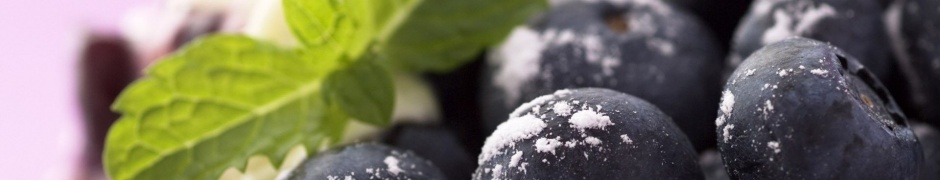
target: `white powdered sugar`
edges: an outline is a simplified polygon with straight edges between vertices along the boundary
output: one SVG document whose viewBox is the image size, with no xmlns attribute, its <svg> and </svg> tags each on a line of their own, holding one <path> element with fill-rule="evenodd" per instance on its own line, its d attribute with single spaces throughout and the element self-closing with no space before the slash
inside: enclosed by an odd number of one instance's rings
<svg viewBox="0 0 940 180">
<path fill-rule="evenodd" d="M 619 55 L 620 57 L 619 50 L 611 50 L 606 47 L 603 42 L 603 38 L 598 35 L 590 34 L 584 34 L 581 38 L 581 43 L 585 49 L 585 55 L 587 63 L 595 64 L 601 66 L 603 74 L 608 76 L 613 75 L 614 68 L 620 65 Z"/>
<path fill-rule="evenodd" d="M 572 148 L 576 146 L 580 143 L 579 141 L 572 139 L 574 140 L 572 140 L 565 142 L 565 146 L 569 148 Z"/>
<path fill-rule="evenodd" d="M 509 104 L 521 97 L 521 88 L 525 81 L 527 81 L 537 75 L 540 70 L 540 60 L 542 51 L 548 45 L 545 41 L 539 37 L 539 33 L 527 27 L 517 27 L 512 32 L 508 39 L 502 44 L 495 48 L 491 55 L 489 64 L 499 64 L 499 69 L 495 72 L 494 84 L 506 93 L 507 97 L 505 101 Z"/>
<path fill-rule="evenodd" d="M 571 117 L 568 122 L 572 124 L 572 127 L 582 130 L 589 128 L 594 128 L 603 129 L 607 126 L 614 125 L 610 118 L 601 113 L 596 112 L 590 109 L 585 109 L 587 110 L 582 110 L 575 113 Z"/>
<path fill-rule="evenodd" d="M 526 27 L 517 27 L 505 42 L 495 49 L 490 58 L 489 64 L 500 65 L 496 73 L 494 84 L 506 91 L 507 97 L 507 104 L 517 100 L 521 94 L 520 90 L 524 83 L 533 78 L 539 73 L 542 53 L 546 48 L 568 44 L 579 44 L 584 48 L 585 58 L 588 63 L 600 66 L 603 74 L 609 76 L 614 74 L 614 68 L 620 65 L 620 51 L 616 48 L 609 48 L 604 43 L 604 39 L 596 33 L 580 32 L 565 29 L 561 30 L 551 29 L 544 30 L 544 34 Z"/>
<path fill-rule="evenodd" d="M 665 56 L 670 57 L 674 55 L 675 53 L 675 48 L 672 42 L 659 38 L 651 38 L 646 41 L 647 46 L 652 48 L 661 54 Z"/>
<path fill-rule="evenodd" d="M 629 26 L 627 26 L 631 28 L 631 33 L 636 33 L 652 35 L 656 33 L 659 29 L 657 28 L 656 23 L 661 23 L 653 20 L 653 15 L 649 14 L 642 14 L 637 17 L 633 17 L 629 22 Z"/>
<path fill-rule="evenodd" d="M 756 70 L 757 69 L 748 69 L 750 70 L 746 70 L 745 73 L 746 76 L 751 76 L 755 74 Z"/>
<path fill-rule="evenodd" d="M 753 2 L 752 9 L 756 14 L 763 15 L 769 13 L 770 11 L 776 3 L 780 1 L 781 0 L 759 0 Z"/>
<path fill-rule="evenodd" d="M 632 144 L 633 142 L 633 140 L 629 138 L 630 137 L 626 134 L 624 134 L 620 136 L 624 143 L 628 144 Z"/>
<path fill-rule="evenodd" d="M 828 74 L 829 72 L 828 70 L 818 69 L 814 69 L 809 71 L 813 74 L 819 75 L 823 75 L 823 76 Z"/>
<path fill-rule="evenodd" d="M 717 117 L 716 120 L 716 126 L 720 126 L 724 124 L 726 120 L 726 119 L 725 115 L 719 115 L 718 119 Z"/>
<path fill-rule="evenodd" d="M 817 24 L 822 20 L 827 18 L 834 17 L 836 13 L 835 9 L 826 4 L 822 4 L 816 7 L 808 7 L 802 12 L 792 14 L 783 9 L 778 9 L 773 12 L 774 25 L 766 31 L 764 33 L 761 39 L 761 42 L 766 45 L 782 40 L 788 37 L 804 34 L 809 32 L 813 26 Z M 757 9 L 760 11 L 769 11 L 769 9 Z M 764 7 L 769 8 L 769 5 L 760 5 Z"/>
<path fill-rule="evenodd" d="M 503 172 L 502 173 L 503 166 L 498 164 L 494 166 L 491 171 L 493 176 L 492 176 L 494 180 L 497 179 L 501 179 Z"/>
<path fill-rule="evenodd" d="M 512 157 L 511 155 L 510 161 L 508 167 L 516 167 L 521 159 L 523 154 L 523 151 L 516 151 L 514 155 Z"/>
<path fill-rule="evenodd" d="M 601 144 L 602 142 L 601 140 L 597 138 L 592 136 L 589 136 L 585 138 L 584 142 L 585 142 L 591 145 L 596 146 Z"/>
<path fill-rule="evenodd" d="M 780 143 L 776 141 L 771 141 L 767 143 L 767 146 L 773 150 L 775 154 L 776 153 L 779 153 L 781 151 L 780 147 Z"/>
<path fill-rule="evenodd" d="M 521 116 L 523 112 L 534 109 L 534 107 L 538 107 L 539 105 L 543 104 L 556 97 L 560 97 L 565 96 L 571 93 L 571 90 L 567 89 L 561 89 L 563 90 L 558 90 L 552 94 L 546 95 L 541 96 L 534 99 L 529 102 L 524 103 L 518 107 L 511 113 L 509 118 L 516 118 Z"/>
<path fill-rule="evenodd" d="M 774 107 L 771 101 L 770 100 L 766 100 L 765 105 L 765 109 L 769 111 L 773 111 Z"/>
<path fill-rule="evenodd" d="M 727 118 L 730 117 L 733 110 L 733 108 L 735 101 L 734 97 L 735 98 L 734 94 L 729 91 L 731 90 L 727 90 L 723 91 L 719 109 L 721 112 L 716 120 L 716 126 L 720 126 L 719 127 L 725 123 Z"/>
<path fill-rule="evenodd" d="M 554 95 L 549 94 L 551 95 L 544 95 L 536 98 L 529 102 L 524 103 L 522 104 L 518 107 L 511 113 L 509 118 L 516 118 L 522 116 L 523 113 L 528 110 L 534 109 L 532 108 L 545 103 L 554 98 Z"/>
<path fill-rule="evenodd" d="M 536 139 L 535 145 L 536 151 L 539 152 L 544 153 L 549 152 L 553 154 L 555 154 L 555 149 L 563 144 L 559 140 L 555 139 L 541 138 L 537 140 Z"/>
<path fill-rule="evenodd" d="M 490 137 L 488 137 L 482 149 L 481 155 L 478 159 L 478 163 L 482 164 L 487 161 L 495 155 L 500 154 L 503 148 L 513 146 L 516 142 L 530 138 L 537 135 L 539 133 L 547 126 L 545 122 L 531 114 L 520 117 L 509 119 L 509 120 L 499 125 Z"/>
<path fill-rule="evenodd" d="M 729 115 L 731 114 L 735 101 L 735 95 L 728 90 L 724 90 L 726 91 L 723 91 L 721 100 L 720 105 L 720 109 L 724 114 Z"/>
<path fill-rule="evenodd" d="M 773 14 L 774 21 L 774 25 L 765 31 L 760 41 L 765 45 L 773 43 L 786 38 L 796 34 L 790 29 L 792 26 L 792 19 L 787 13 L 782 10 L 776 10 Z"/>
<path fill-rule="evenodd" d="M 788 72 L 786 70 L 782 69 L 776 73 L 781 77 L 787 76 L 788 74 Z"/>
<path fill-rule="evenodd" d="M 557 102 L 553 105 L 552 110 L 559 116 L 567 116 L 571 115 L 572 107 L 570 104 L 564 101 L 559 101 L 561 102 Z"/>
<path fill-rule="evenodd" d="M 774 107 L 771 101 L 772 100 L 766 100 L 763 107 L 759 107 L 758 110 L 758 111 L 762 112 L 762 115 L 764 119 L 765 119 L 769 118 L 774 109 Z"/>
<path fill-rule="evenodd" d="M 397 174 L 401 173 L 405 171 L 398 166 L 399 162 L 400 161 L 396 158 L 392 156 L 387 156 L 384 160 L 383 162 L 387 165 L 387 168 L 388 172 L 394 175 L 399 175 Z"/>
<path fill-rule="evenodd" d="M 795 32 L 801 33 L 806 32 L 810 29 L 809 28 L 816 24 L 821 20 L 826 18 L 831 17 L 836 15 L 836 11 L 832 7 L 827 4 L 822 4 L 815 8 L 810 8 L 805 11 L 804 12 L 798 24 L 796 25 Z"/>
<path fill-rule="evenodd" d="M 732 130 L 735 126 L 733 124 L 729 124 L 723 128 L 723 139 L 726 144 L 731 138 L 730 130 Z"/>
<path fill-rule="evenodd" d="M 568 95 L 573 92 L 569 89 L 560 89 L 562 90 L 558 90 L 553 93 L 553 95 L 558 96 L 563 96 Z M 576 101 L 575 103 L 577 103 Z"/>
</svg>

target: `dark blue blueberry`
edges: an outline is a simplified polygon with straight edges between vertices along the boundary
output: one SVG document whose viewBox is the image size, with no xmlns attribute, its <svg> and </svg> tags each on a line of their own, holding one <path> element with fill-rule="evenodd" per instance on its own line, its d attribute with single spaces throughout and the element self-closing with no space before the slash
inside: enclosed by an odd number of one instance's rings
<svg viewBox="0 0 940 180">
<path fill-rule="evenodd" d="M 484 74 L 483 108 L 484 120 L 489 131 L 505 120 L 509 111 L 526 101 L 559 89 L 587 87 L 607 88 L 631 94 L 651 102 L 673 118 L 678 126 L 689 135 L 693 144 L 698 149 L 714 146 L 713 120 L 720 88 L 719 75 L 722 63 L 717 46 L 710 34 L 698 21 L 681 10 L 659 1 L 627 1 L 622 3 L 606 2 L 572 2 L 557 4 L 549 11 L 528 24 L 517 28 L 502 45 L 491 50 L 487 68 Z"/>
<path fill-rule="evenodd" d="M 839 49 L 820 41 L 801 38 L 789 38 L 758 50 L 742 63 L 731 76 L 723 93 L 717 120 L 718 146 L 731 178 L 736 179 L 914 179 L 922 162 L 922 150 L 908 125 L 905 115 L 901 112 L 888 92 L 874 76 L 851 56 Z"/>
<path fill-rule="evenodd" d="M 917 137 L 923 149 L 924 155 L 924 164 L 921 169 L 919 179 L 924 180 L 933 180 L 940 179 L 940 131 L 928 124 L 913 122 L 912 121 L 911 126 L 914 133 Z"/>
<path fill-rule="evenodd" d="M 932 0 L 898 0 L 888 11 L 887 16 L 890 33 L 891 31 L 895 53 L 898 60 L 899 68 L 907 83 L 905 90 L 897 93 L 908 97 L 901 100 L 909 109 L 908 114 L 915 119 L 923 121 L 936 126 L 940 126 L 940 9 L 940 1 Z"/>
<path fill-rule="evenodd" d="M 731 53 L 728 61 L 729 71 L 739 66 L 742 61 L 759 48 L 791 36 L 800 36 L 819 40 L 839 47 L 848 53 L 856 56 L 860 62 L 881 79 L 886 79 L 893 70 L 895 64 L 890 58 L 890 49 L 885 46 L 889 41 L 882 18 L 883 7 L 882 2 L 875 0 L 756 0 L 738 27 L 733 40 Z"/>
<path fill-rule="evenodd" d="M 622 93 L 606 89 L 594 88 L 584 88 L 571 90 L 562 90 L 535 99 L 522 105 L 509 115 L 509 119 L 500 125 L 486 141 L 478 160 L 479 166 L 474 174 L 474 179 L 480 180 L 501 179 L 704 179 L 697 163 L 697 155 L 686 137 L 668 117 L 653 105 L 641 99 Z"/>
<path fill-rule="evenodd" d="M 684 7 L 701 19 L 703 23 L 711 29 L 712 29 L 723 53 L 731 48 L 728 47 L 731 43 L 732 36 L 741 19 L 747 11 L 749 6 L 753 0 L 723 0 L 719 1 L 711 0 L 672 0 L 678 6 Z"/>
<path fill-rule="evenodd" d="M 287 179 L 293 180 L 297 180 L 358 179 L 387 179 L 391 180 L 420 179 L 445 179 L 444 175 L 431 162 L 420 157 L 409 151 L 396 149 L 382 145 L 365 143 L 363 144 L 356 144 L 338 148 L 318 154 L 314 157 L 306 160 L 292 172 Z"/>
<path fill-rule="evenodd" d="M 481 75 L 485 60 L 485 53 L 483 53 L 472 62 L 462 66 L 450 72 L 440 74 L 434 73 L 425 74 L 425 78 L 429 81 L 433 91 L 437 98 L 443 119 L 443 125 L 454 131 L 461 143 L 468 153 L 474 154 L 478 154 L 483 141 L 488 133 L 483 131 L 482 112 L 481 114 L 480 95 Z"/>
<path fill-rule="evenodd" d="M 418 155 L 427 159 L 442 170 L 447 179 L 457 180 L 470 178 L 477 164 L 472 161 L 472 156 L 466 152 L 453 132 L 441 126 L 404 124 L 395 127 L 388 133 L 383 136 L 383 142 L 398 148 L 411 151 Z"/>
<path fill-rule="evenodd" d="M 713 149 L 710 149 L 705 151 L 701 152 L 699 159 L 699 165 L 701 166 L 702 170 L 705 175 L 705 180 L 729 180 L 727 172 L 722 161 L 720 153 Z"/>
</svg>

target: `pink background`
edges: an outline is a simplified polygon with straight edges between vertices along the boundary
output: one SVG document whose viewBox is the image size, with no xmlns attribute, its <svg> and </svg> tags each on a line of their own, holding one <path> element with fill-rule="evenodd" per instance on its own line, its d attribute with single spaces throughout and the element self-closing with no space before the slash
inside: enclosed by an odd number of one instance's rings
<svg viewBox="0 0 940 180">
<path fill-rule="evenodd" d="M 77 51 L 84 33 L 92 29 L 104 30 L 116 33 L 123 14 L 130 8 L 152 3 L 157 0 L 1 0 L 0 5 L 0 175 L 1 179 L 71 179 L 82 170 L 78 162 L 84 142 L 83 132 L 76 95 L 77 81 L 76 71 Z"/>
</svg>

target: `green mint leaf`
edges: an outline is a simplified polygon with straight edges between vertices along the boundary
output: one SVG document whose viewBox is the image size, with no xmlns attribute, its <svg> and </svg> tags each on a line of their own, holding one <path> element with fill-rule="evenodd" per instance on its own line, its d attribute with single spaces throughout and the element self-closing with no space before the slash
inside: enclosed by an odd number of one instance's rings
<svg viewBox="0 0 940 180">
<path fill-rule="evenodd" d="M 311 53 L 286 50 L 242 36 L 226 35 L 214 35 L 197 41 L 151 67 L 147 75 L 124 90 L 112 108 L 123 115 L 112 127 L 106 140 L 104 156 L 105 167 L 111 179 L 216 179 L 226 169 L 233 166 L 243 170 L 250 155 L 266 155 L 274 164 L 279 165 L 290 148 L 301 143 L 312 151 L 322 145 L 338 142 L 348 118 L 337 106 L 329 104 L 324 97 L 322 86 L 326 78 L 336 67 L 336 59 L 315 59 L 320 58 L 336 58 L 327 51 Z"/>
<path fill-rule="evenodd" d="M 313 49 L 315 48 L 328 49 L 344 54 L 351 57 L 356 57 L 364 52 L 374 33 L 376 24 L 371 10 L 372 6 L 371 1 L 352 0 L 348 1 L 342 0 L 282 0 L 286 20 L 293 33 L 305 47 Z"/>
<path fill-rule="evenodd" d="M 417 2 L 408 9 L 402 9 L 410 12 L 407 18 L 403 18 L 388 24 L 379 36 L 376 49 L 379 57 L 389 60 L 398 67 L 414 70 L 444 72 L 460 66 L 471 60 L 487 47 L 500 42 L 516 26 L 523 23 L 537 13 L 545 8 L 547 2 L 543 0 L 426 0 Z"/>
<path fill-rule="evenodd" d="M 328 92 L 337 105 L 349 115 L 361 121 L 382 127 L 389 123 L 391 117 L 395 99 L 394 94 L 394 88 L 389 73 L 373 59 L 367 57 L 354 62 L 347 67 L 332 74 L 328 79 Z"/>
<path fill-rule="evenodd" d="M 525 21 L 546 6 L 545 0 L 393 0 L 371 1 L 329 0 L 284 0 L 285 15 L 292 30 L 307 47 L 329 46 L 335 48 L 353 58 L 357 58 L 366 52 L 375 54 L 377 58 L 385 60 L 399 68 L 420 71 L 446 71 L 457 67 L 469 61 L 486 47 L 497 43 L 507 35 L 513 27 Z"/>
</svg>

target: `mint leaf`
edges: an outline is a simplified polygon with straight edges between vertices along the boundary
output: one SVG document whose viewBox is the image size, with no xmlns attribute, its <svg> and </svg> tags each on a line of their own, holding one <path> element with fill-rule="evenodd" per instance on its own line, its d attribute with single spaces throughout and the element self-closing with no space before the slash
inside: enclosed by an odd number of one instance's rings
<svg viewBox="0 0 940 180">
<path fill-rule="evenodd" d="M 485 47 L 497 43 L 506 36 L 513 27 L 523 22 L 546 6 L 544 0 L 394 0 L 372 1 L 324 0 L 284 0 L 285 15 L 292 30 L 306 47 L 328 46 L 339 49 L 350 57 L 357 58 L 364 53 L 375 53 L 376 57 L 400 68 L 421 71 L 446 71 L 460 66 L 482 51 Z M 332 41 L 323 40 L 331 38 L 336 40 Z"/>
<path fill-rule="evenodd" d="M 524 22 L 540 11 L 544 9 L 546 5 L 544 0 L 427 0 L 417 2 L 412 8 L 403 10 L 411 11 L 407 17 L 398 22 L 387 25 L 378 38 L 377 50 L 380 58 L 388 59 L 398 66 L 407 69 L 423 71 L 447 71 L 465 64 L 487 47 L 500 42 L 516 26 Z"/>
<path fill-rule="evenodd" d="M 266 155 L 274 164 L 279 165 L 290 148 L 301 143 L 308 149 L 316 149 L 322 145 L 334 143 L 339 140 L 348 118 L 337 106 L 328 104 L 322 93 L 324 80 L 336 67 L 336 59 L 315 59 L 337 57 L 326 52 L 300 52 L 282 49 L 241 36 L 227 35 L 216 35 L 199 40 L 152 66 L 145 77 L 135 82 L 120 95 L 112 108 L 123 115 L 112 127 L 107 139 L 104 155 L 105 167 L 110 177 L 117 180 L 132 179 L 216 179 L 226 168 L 235 167 L 243 169 L 250 155 Z"/>
<path fill-rule="evenodd" d="M 328 78 L 329 93 L 332 98 L 339 106 L 343 110 L 352 117 L 364 122 L 379 126 L 383 126 L 389 123 L 391 117 L 394 104 L 394 88 L 389 73 L 383 67 L 379 66 L 375 60 L 367 57 L 354 62 L 344 69 L 337 71 Z"/>
<path fill-rule="evenodd" d="M 323 48 L 332 50 L 351 57 L 355 57 L 362 53 L 371 39 L 374 33 L 376 24 L 371 9 L 371 1 L 367 1 L 353 0 L 349 1 L 339 0 L 283 0 L 283 6 L 286 19 L 293 33 L 306 48 Z"/>
</svg>

